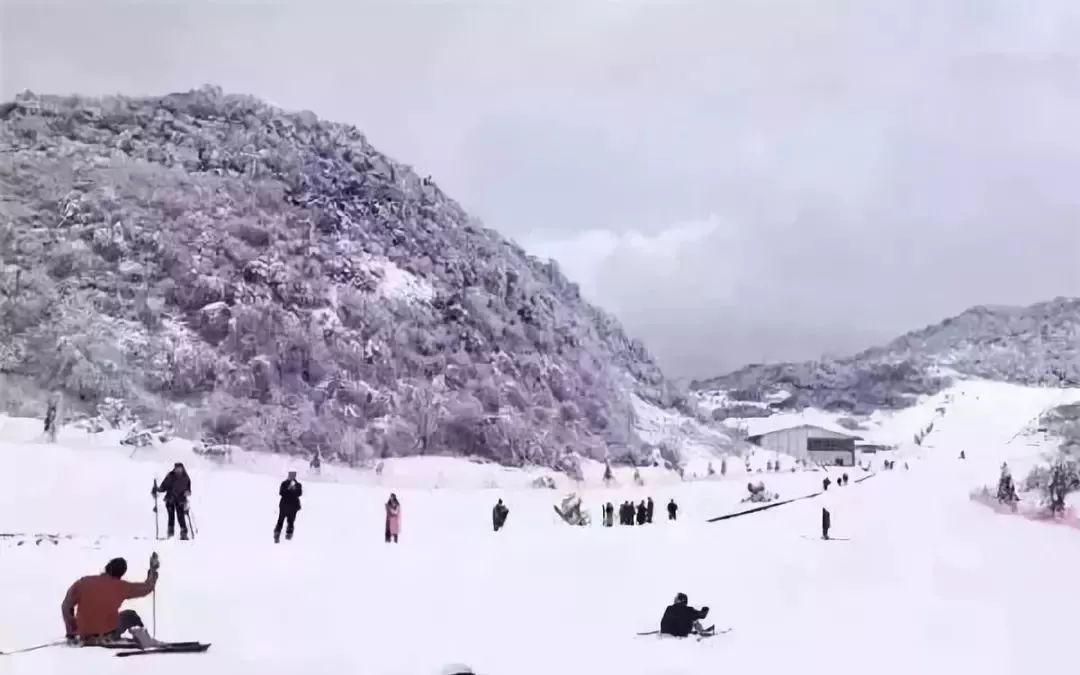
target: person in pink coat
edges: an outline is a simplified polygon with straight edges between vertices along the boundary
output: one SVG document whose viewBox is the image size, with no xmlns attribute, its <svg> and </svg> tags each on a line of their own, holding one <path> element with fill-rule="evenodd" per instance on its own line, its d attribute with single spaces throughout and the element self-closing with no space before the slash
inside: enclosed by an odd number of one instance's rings
<svg viewBox="0 0 1080 675">
<path fill-rule="evenodd" d="M 385 506 L 386 511 L 385 528 L 385 541 L 397 543 L 400 527 L 400 511 L 401 507 L 396 494 L 392 493 Z"/>
</svg>

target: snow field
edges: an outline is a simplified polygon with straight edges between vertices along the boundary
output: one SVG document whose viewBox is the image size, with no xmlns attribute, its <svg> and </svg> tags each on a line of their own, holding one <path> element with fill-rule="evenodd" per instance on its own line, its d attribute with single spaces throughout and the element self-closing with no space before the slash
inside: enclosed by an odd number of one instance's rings
<svg viewBox="0 0 1080 675">
<path fill-rule="evenodd" d="M 583 502 L 597 521 L 599 503 L 654 496 L 657 522 L 648 527 L 572 528 L 562 523 L 551 508 L 568 490 L 510 489 L 395 489 L 403 504 L 401 544 L 382 543 L 383 503 L 392 487 L 305 479 L 305 496 L 294 542 L 271 543 L 280 475 L 219 467 L 182 455 L 193 476 L 193 507 L 200 530 L 195 542 L 133 540 L 154 533 L 149 489 L 182 451 L 171 447 L 136 454 L 65 432 L 58 447 L 34 443 L 32 424 L 10 419 L 0 426 L 0 472 L 12 479 L 0 496 L 0 532 L 45 531 L 80 535 L 57 545 L 0 541 L 0 579 L 6 581 L 0 611 L 0 650 L 28 646 L 60 637 L 59 603 L 68 584 L 119 554 L 129 558 L 129 577 L 140 577 L 151 549 L 160 551 L 163 566 L 157 601 L 158 636 L 214 642 L 208 654 L 150 657 L 156 674 L 335 673 L 435 675 L 448 663 L 467 663 L 482 675 L 689 674 L 725 672 L 936 673 L 1025 674 L 1059 666 L 1077 631 L 1063 610 L 1080 604 L 1074 561 L 1080 560 L 1080 536 L 1073 530 L 993 513 L 967 498 L 971 486 L 995 481 L 1000 456 L 1038 450 L 1008 439 L 1007 429 L 1026 423 L 1027 408 L 1000 399 L 993 409 L 1011 418 L 982 426 L 983 418 L 958 403 L 921 461 L 815 498 L 711 525 L 705 518 L 740 509 L 747 477 L 654 485 L 582 489 Z M 0 670 L 20 675 L 116 673 L 141 666 L 100 651 L 58 648 L 0 658 Z M 708 621 L 735 631 L 700 643 L 634 636 L 657 625 L 664 606 L 680 591 L 713 609 Z M 819 489 L 822 473 L 759 474 L 784 497 Z M 500 496 L 511 509 L 505 530 L 493 534 L 489 513 Z M 833 535 L 850 541 L 819 541 L 821 506 L 833 512 Z M 680 504 L 680 520 L 669 524 L 663 507 L 672 495 Z M 130 603 L 150 623 L 151 600 Z M 964 448 L 970 460 L 955 459 Z"/>
</svg>

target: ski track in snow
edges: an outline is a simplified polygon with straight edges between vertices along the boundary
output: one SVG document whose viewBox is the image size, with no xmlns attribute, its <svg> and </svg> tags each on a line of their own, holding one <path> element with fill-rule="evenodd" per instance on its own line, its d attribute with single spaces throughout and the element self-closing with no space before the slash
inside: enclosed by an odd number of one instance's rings
<svg viewBox="0 0 1080 675">
<path fill-rule="evenodd" d="M 568 490 L 396 488 L 365 482 L 307 480 L 294 541 L 272 544 L 280 474 L 228 469 L 184 457 L 193 477 L 193 509 L 200 532 L 194 542 L 134 539 L 154 535 L 150 481 L 162 477 L 176 457 L 164 451 L 142 451 L 131 461 L 130 450 L 89 442 L 69 431 L 55 447 L 31 441 L 21 420 L 0 420 L 0 471 L 9 481 L 0 495 L 0 532 L 46 532 L 77 535 L 56 545 L 0 541 L 0 651 L 61 638 L 60 600 L 74 578 L 97 571 L 114 555 L 129 559 L 129 578 L 141 578 L 149 552 L 159 550 L 163 569 L 156 602 L 159 638 L 213 642 L 208 654 L 150 656 L 134 665 L 103 650 L 56 648 L 0 657 L 0 672 L 22 675 L 119 673 L 152 666 L 156 675 L 289 674 L 437 675 L 449 663 L 468 663 L 479 675 L 685 675 L 723 672 L 909 675 L 916 673 L 1024 674 L 1057 669 L 1078 631 L 1061 610 L 1080 606 L 1075 562 L 1080 560 L 1080 537 L 1075 530 L 993 513 L 967 498 L 972 486 L 995 483 L 1001 460 L 1022 461 L 1046 448 L 1026 437 L 1012 437 L 1044 408 L 1073 393 L 966 382 L 960 386 L 923 448 L 903 447 L 896 456 L 911 465 L 815 498 L 715 524 L 704 519 L 740 509 L 746 475 L 721 480 L 582 490 L 585 506 L 595 514 L 600 502 L 654 496 L 658 522 L 646 527 L 569 528 L 550 509 Z M 655 628 L 665 605 L 681 590 L 696 605 L 710 605 L 709 621 L 733 632 L 703 642 L 640 638 L 635 633 Z M 938 402 L 876 421 L 873 434 L 904 439 L 928 421 Z M 818 489 L 822 472 L 761 474 L 770 488 L 789 498 Z M 401 544 L 383 544 L 383 502 L 393 488 L 403 502 Z M 838 544 L 816 540 L 822 504 L 832 511 L 833 535 L 851 540 Z M 500 496 L 511 509 L 505 530 L 491 532 L 491 507 Z M 679 521 L 669 524 L 663 507 L 671 496 L 680 503 Z M 150 598 L 127 603 L 151 623 Z"/>
</svg>

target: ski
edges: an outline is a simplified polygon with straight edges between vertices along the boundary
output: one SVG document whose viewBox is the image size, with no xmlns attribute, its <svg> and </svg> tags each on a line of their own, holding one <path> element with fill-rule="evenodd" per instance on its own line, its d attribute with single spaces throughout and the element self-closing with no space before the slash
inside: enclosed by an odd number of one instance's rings
<svg viewBox="0 0 1080 675">
<path fill-rule="evenodd" d="M 127 651 L 120 651 L 114 654 L 117 657 L 126 657 L 138 655 L 163 654 L 178 653 L 202 653 L 207 651 L 212 646 L 208 643 L 172 643 L 159 647 L 154 647 L 146 649 Z"/>
<path fill-rule="evenodd" d="M 122 640 L 118 641 L 84 645 L 88 647 L 96 647 L 117 650 L 140 650 L 139 645 L 133 640 Z M 178 641 L 176 642 L 166 642 L 159 646 L 165 648 L 191 648 L 204 644 L 197 641 Z"/>
<path fill-rule="evenodd" d="M 716 630 L 711 626 L 705 634 L 693 634 L 685 637 L 695 637 L 697 641 L 731 632 L 732 628 L 731 627 L 721 630 Z M 661 635 L 660 630 L 652 630 L 654 631 L 640 632 L 637 633 L 638 636 L 658 636 L 663 638 L 670 637 L 678 639 L 686 639 L 675 636 L 669 636 Z"/>
<path fill-rule="evenodd" d="M 806 535 L 802 535 L 802 538 L 810 540 L 827 541 L 850 541 L 850 538 L 834 537 L 830 537 L 827 539 L 820 537 L 814 537 Z"/>
</svg>

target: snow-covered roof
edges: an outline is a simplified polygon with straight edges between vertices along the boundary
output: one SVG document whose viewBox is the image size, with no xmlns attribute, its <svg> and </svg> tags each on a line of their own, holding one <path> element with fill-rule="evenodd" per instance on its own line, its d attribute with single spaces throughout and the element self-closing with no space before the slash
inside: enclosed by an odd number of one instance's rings
<svg viewBox="0 0 1080 675">
<path fill-rule="evenodd" d="M 748 437 L 755 437 L 786 430 L 807 427 L 819 429 L 846 437 L 859 439 L 859 436 L 836 424 L 825 421 L 810 421 L 790 416 L 774 416 L 766 418 L 754 418 L 741 421 L 745 426 Z"/>
</svg>

